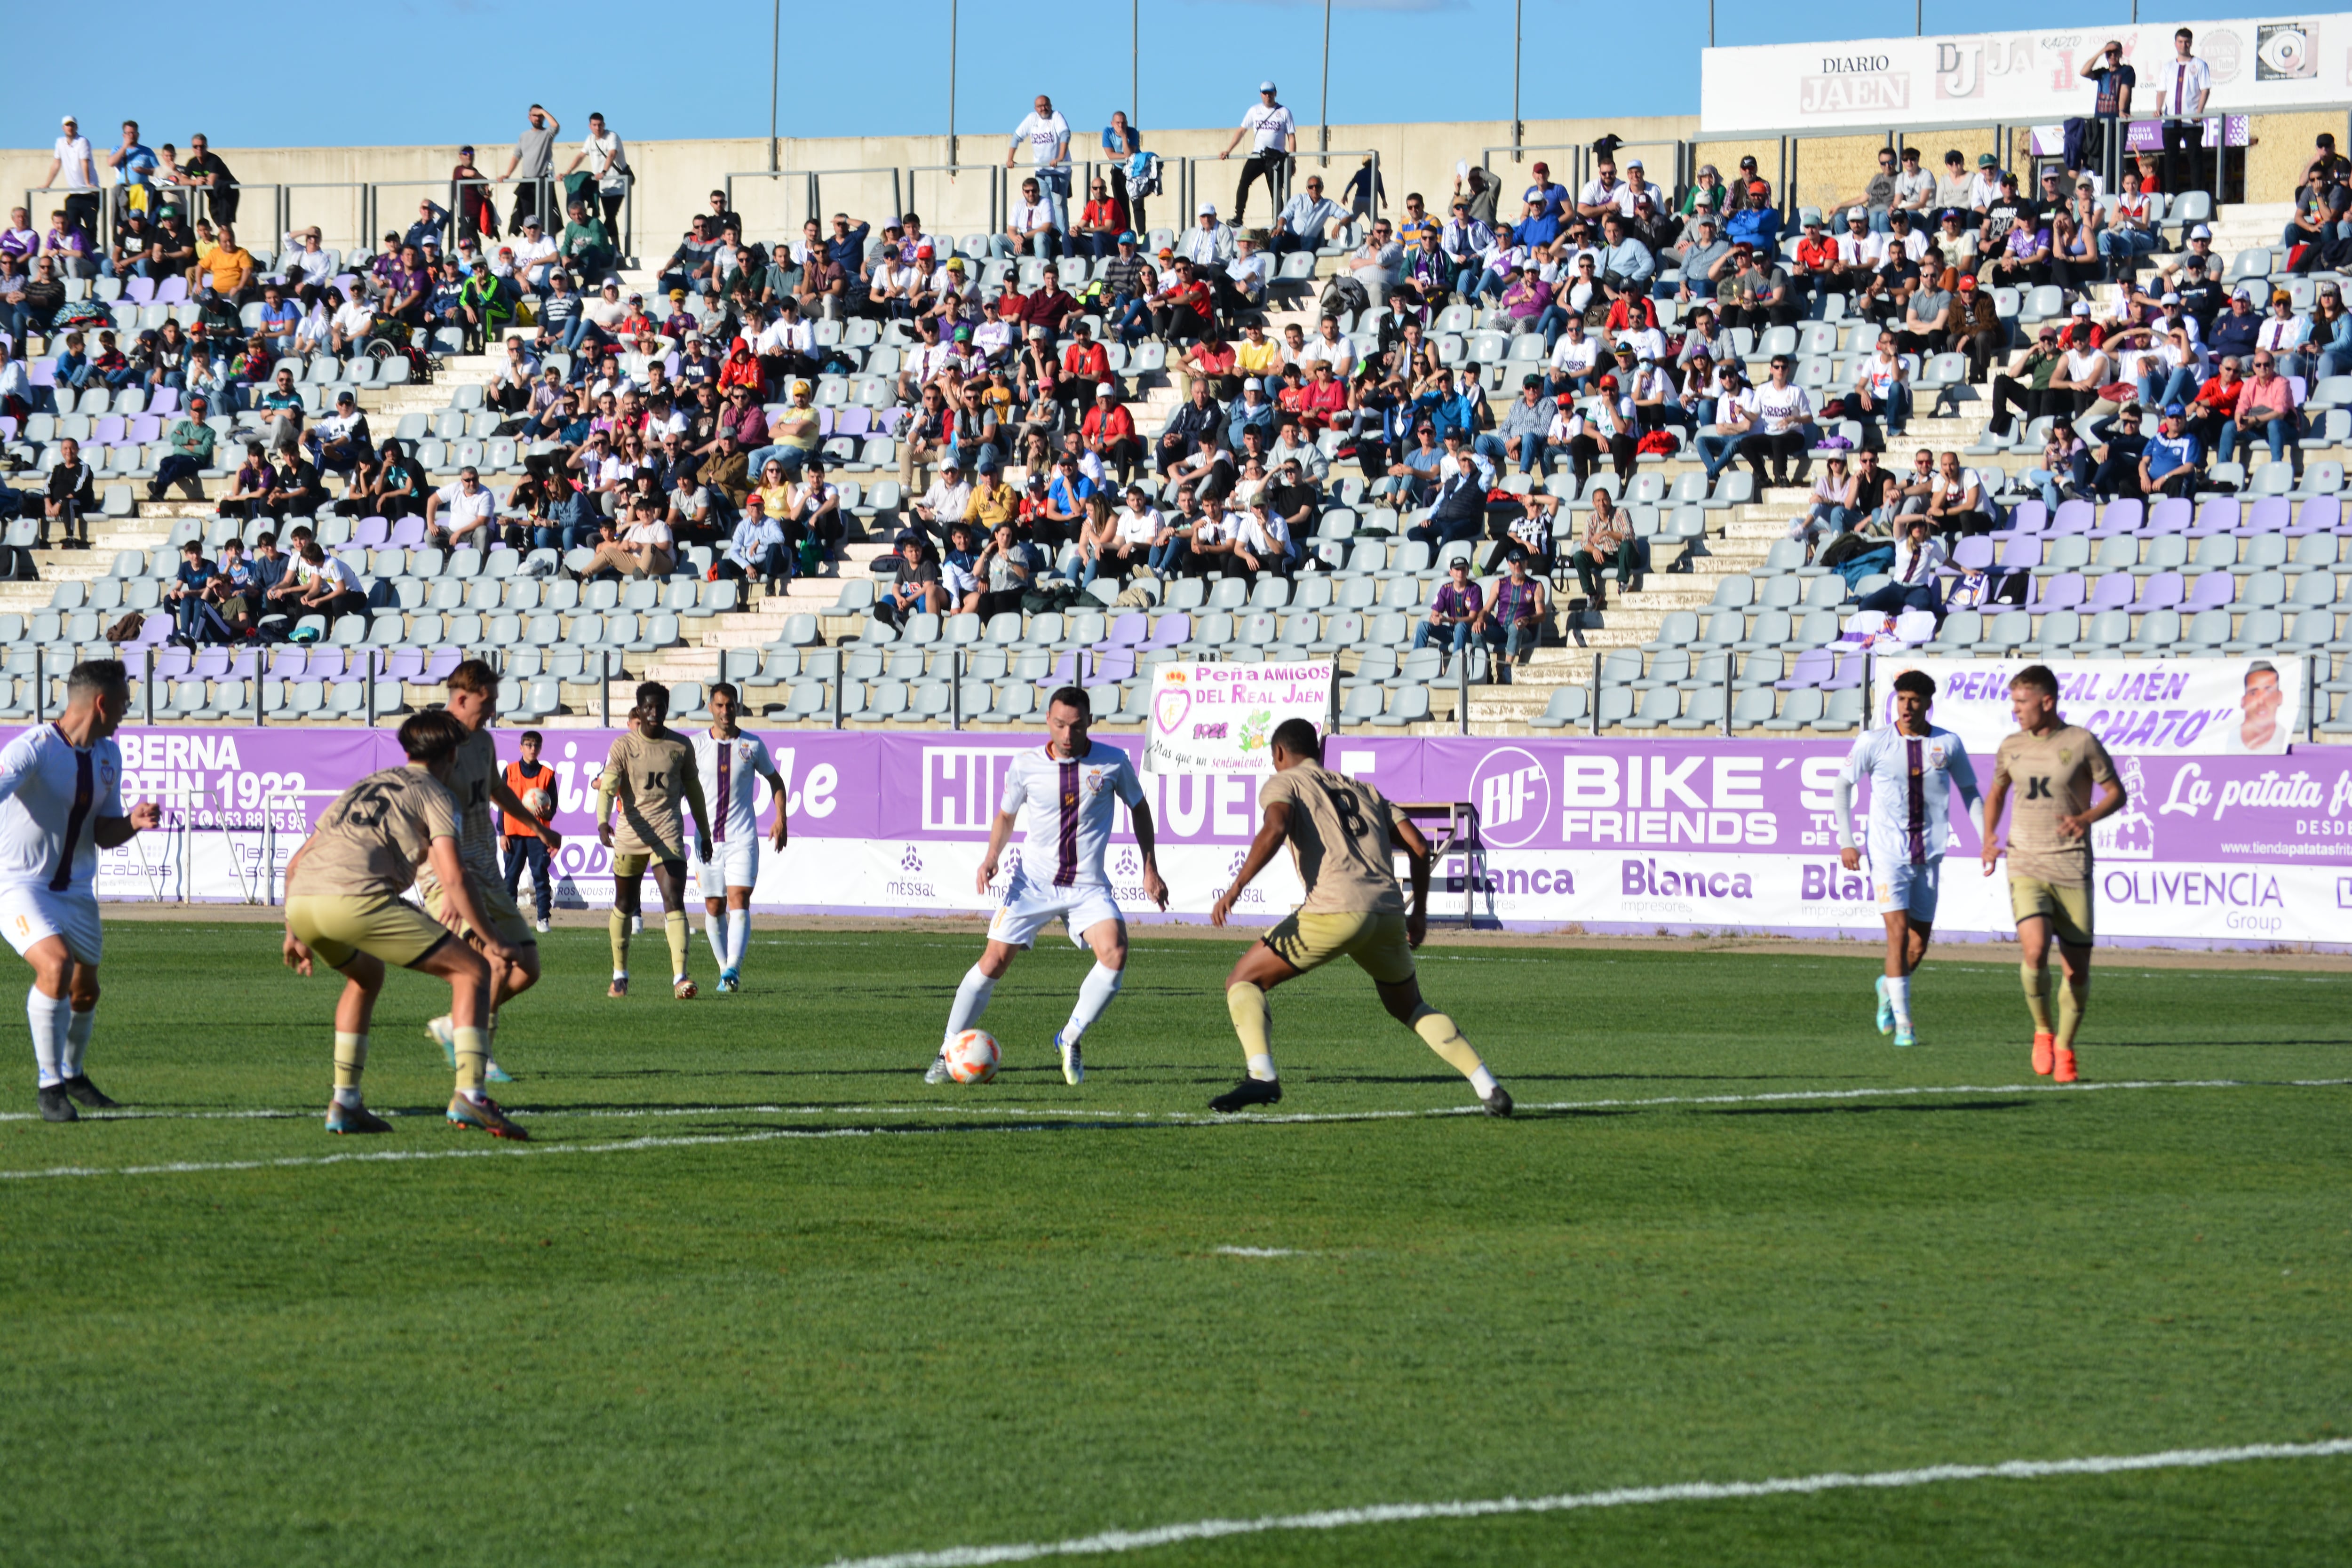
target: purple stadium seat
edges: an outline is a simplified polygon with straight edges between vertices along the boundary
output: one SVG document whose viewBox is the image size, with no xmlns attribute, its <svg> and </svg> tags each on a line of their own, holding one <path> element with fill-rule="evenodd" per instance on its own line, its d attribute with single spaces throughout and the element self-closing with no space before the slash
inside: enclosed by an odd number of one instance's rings
<svg viewBox="0 0 2352 1568">
<path fill-rule="evenodd" d="M 2303 503 L 2297 520 L 2285 531 L 2290 537 L 2299 537 L 2313 533 L 2341 531 L 2342 512 L 2340 498 L 2333 495 L 2311 498 Z"/>
<path fill-rule="evenodd" d="M 2067 572 L 2054 574 L 2039 584 L 2023 607 L 2032 613 L 2078 609 L 2084 601 L 2084 580 L 2081 573 Z"/>
<path fill-rule="evenodd" d="M 2095 521 L 2095 510 L 2090 500 L 2073 499 L 2062 503 L 2045 531 L 2053 535 L 2083 534 L 2089 532 Z"/>
<path fill-rule="evenodd" d="M 1093 684 L 1123 681 L 1135 676 L 1136 654 L 1132 648 L 1118 648 L 1094 655 Z"/>
<path fill-rule="evenodd" d="M 274 650 L 268 676 L 273 680 L 289 681 L 306 679 L 310 651 L 307 647 L 286 645 Z"/>
<path fill-rule="evenodd" d="M 2168 497 L 2158 500 L 2149 511 L 2144 531 L 2153 534 L 2185 533 L 2193 519 L 2193 505 L 2187 499 Z"/>
<path fill-rule="evenodd" d="M 134 275 L 123 281 L 122 298 L 131 302 L 143 306 L 155 302 L 155 283 L 153 279 Z"/>
<path fill-rule="evenodd" d="M 1051 689 L 1081 683 L 1080 668 L 1081 656 L 1074 652 L 1063 654 L 1049 673 L 1037 680 L 1036 685 L 1042 689 Z"/>
<path fill-rule="evenodd" d="M 1944 571 L 1947 575 L 1958 575 L 1989 570 L 1995 561 L 1993 535 L 1971 535 L 1959 539 Z"/>
<path fill-rule="evenodd" d="M 2231 573 L 2221 570 L 2206 573 L 2199 576 L 2179 606 L 2185 617 L 2195 612 L 2210 608 L 2224 608 L 2236 597 L 2235 579 Z"/>
<path fill-rule="evenodd" d="M 1826 648 L 1814 648 L 1802 651 L 1799 654 L 1787 677 L 1774 683 L 1777 689 L 1787 691 L 1819 687 L 1832 674 L 1832 661 L 1830 650 Z"/>
<path fill-rule="evenodd" d="M 111 447 L 123 444 L 127 437 L 127 422 L 124 416 L 113 415 L 100 416 L 93 422 L 90 444 L 99 447 Z"/>
<path fill-rule="evenodd" d="M 154 290 L 154 304 L 170 305 L 186 302 L 189 298 L 186 279 L 183 276 L 175 275 L 162 281 Z"/>
<path fill-rule="evenodd" d="M 1835 672 L 1818 683 L 1824 692 L 1861 687 L 1869 660 L 1859 647 L 1841 648 L 1834 647 L 1822 651 L 1833 658 L 1836 663 Z"/>
<path fill-rule="evenodd" d="M 426 684 L 443 684 L 466 657 L 464 650 L 449 647 L 441 647 L 434 649 L 426 667 Z"/>
<path fill-rule="evenodd" d="M 2292 504 L 2288 497 L 2266 496 L 2255 500 L 2246 511 L 2237 531 L 2242 536 L 2286 532 L 2292 519 Z"/>
<path fill-rule="evenodd" d="M 378 516 L 359 518 L 354 526 L 352 542 L 354 545 L 371 549 L 386 547 L 391 525 L 387 519 Z"/>
<path fill-rule="evenodd" d="M 158 417 L 180 412 L 180 391 L 176 388 L 166 386 L 159 386 L 152 391 L 150 403 L 150 412 Z"/>
<path fill-rule="evenodd" d="M 391 524 L 385 542 L 387 546 L 410 549 L 421 547 L 425 538 L 425 523 L 421 516 L 409 516 L 396 520 Z"/>
<path fill-rule="evenodd" d="M 2181 573 L 2170 571 L 2155 573 L 2147 578 L 2141 594 L 2126 606 L 2133 613 L 2142 613 L 2161 609 L 2176 609 L 2179 607 L 2185 592 L 2185 582 Z"/>
<path fill-rule="evenodd" d="M 2145 520 L 2145 504 L 2137 499 L 2119 499 L 2107 504 L 2098 523 L 2091 534 L 2095 538 L 2106 538 L 2137 533 L 2141 528 Z"/>
<path fill-rule="evenodd" d="M 868 406 L 860 405 L 841 407 L 834 424 L 834 435 L 859 437 L 866 436 L 871 431 L 873 410 Z"/>
<path fill-rule="evenodd" d="M 1189 639 L 1192 633 L 1192 616 L 1181 612 L 1174 612 L 1161 616 L 1149 638 L 1139 647 L 1141 650 L 1177 647 Z"/>
<path fill-rule="evenodd" d="M 1148 616 L 1140 612 L 1132 612 L 1118 616 L 1111 623 L 1102 642 L 1097 645 L 1097 653 L 1138 647 L 1145 641 L 1150 630 Z"/>
<path fill-rule="evenodd" d="M 179 679 L 186 676 L 193 662 L 193 654 L 188 648 L 177 647 L 168 647 L 157 650 L 153 666 L 153 674 L 160 679 Z M 162 617 L 149 616 L 148 619 L 157 619 Z"/>
<path fill-rule="evenodd" d="M 347 650 L 336 646 L 314 646 L 310 651 L 310 657 L 305 678 L 311 680 L 326 680 L 340 679 L 343 674 Z"/>
<path fill-rule="evenodd" d="M 415 683 L 421 683 L 425 662 L 425 649 L 409 647 L 395 647 L 387 652 L 379 679 Z"/>
<path fill-rule="evenodd" d="M 151 413 L 143 413 L 131 417 L 128 437 L 130 441 L 142 445 L 162 440 L 162 417 Z"/>
<path fill-rule="evenodd" d="M 2042 547 L 2041 536 L 2035 533 L 2011 537 L 2002 547 L 1999 565 L 2003 572 L 2030 571 L 2042 563 Z"/>
<path fill-rule="evenodd" d="M 2235 532 L 2241 523 L 2241 507 L 2235 496 L 2208 498 L 2198 509 L 2196 520 L 2187 531 L 2189 538 L 2200 539 L 2216 534 Z"/>
<path fill-rule="evenodd" d="M 2136 580 L 2129 571 L 2117 571 L 2105 574 L 2092 580 L 2082 607 L 2085 614 L 2094 614 L 2111 609 L 2128 609 L 2136 594 Z"/>
</svg>

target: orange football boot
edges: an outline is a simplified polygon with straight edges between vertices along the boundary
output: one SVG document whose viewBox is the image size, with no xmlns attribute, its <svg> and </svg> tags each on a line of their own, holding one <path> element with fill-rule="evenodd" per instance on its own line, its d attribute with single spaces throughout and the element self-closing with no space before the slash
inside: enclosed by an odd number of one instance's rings
<svg viewBox="0 0 2352 1568">
<path fill-rule="evenodd" d="M 2032 1068 L 2038 1076 L 2050 1076 L 2053 1069 L 2054 1035 L 2048 1032 L 2036 1031 L 2032 1039 Z"/>
<path fill-rule="evenodd" d="M 2060 1048 L 2055 1051 L 2054 1080 L 2061 1083 L 2070 1083 L 2078 1081 L 2076 1053 L 2070 1049 Z"/>
</svg>

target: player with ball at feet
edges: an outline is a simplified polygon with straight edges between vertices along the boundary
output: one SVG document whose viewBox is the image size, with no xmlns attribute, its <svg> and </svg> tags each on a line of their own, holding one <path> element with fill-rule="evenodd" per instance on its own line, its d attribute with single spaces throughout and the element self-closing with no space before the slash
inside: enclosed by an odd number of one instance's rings
<svg viewBox="0 0 2352 1568">
<path fill-rule="evenodd" d="M 1309 721 L 1293 718 L 1277 726 L 1270 741 L 1275 772 L 1260 788 L 1264 821 L 1232 883 L 1212 908 L 1212 924 L 1224 926 L 1240 894 L 1288 841 L 1307 895 L 1301 906 L 1243 954 L 1229 975 L 1226 1001 L 1246 1056 L 1247 1074 L 1234 1089 L 1209 1102 L 1221 1114 L 1279 1101 L 1283 1095 L 1271 1053 L 1267 990 L 1340 956 L 1351 957 L 1373 980 L 1383 1007 L 1467 1079 L 1488 1115 L 1508 1116 L 1514 1103 L 1450 1017 L 1427 1005 L 1419 990 L 1413 952 L 1424 939 L 1432 849 L 1415 826 L 1375 788 L 1323 768 L 1321 738 Z M 1413 889 L 1410 913 L 1392 867 L 1397 843 L 1409 857 Z"/>
<path fill-rule="evenodd" d="M 1047 708 L 1048 743 L 1016 757 L 1007 775 L 976 884 L 986 894 L 1020 813 L 1027 812 L 1025 846 L 989 927 L 987 948 L 959 985 L 939 1055 L 926 1075 L 926 1082 L 941 1083 L 955 1076 L 948 1049 L 981 1016 L 1014 956 L 1056 917 L 1064 921 L 1074 944 L 1092 948 L 1097 962 L 1081 984 L 1077 1001 L 1056 1041 L 1066 1083 L 1083 1081 L 1080 1040 L 1119 990 L 1127 956 L 1127 931 L 1103 866 L 1118 802 L 1128 805 L 1141 857 L 1144 892 L 1160 910 L 1168 908 L 1169 892 L 1157 867 L 1152 818 L 1136 772 L 1124 751 L 1089 740 L 1090 701 L 1083 689 L 1066 686 L 1055 691 Z"/>
</svg>

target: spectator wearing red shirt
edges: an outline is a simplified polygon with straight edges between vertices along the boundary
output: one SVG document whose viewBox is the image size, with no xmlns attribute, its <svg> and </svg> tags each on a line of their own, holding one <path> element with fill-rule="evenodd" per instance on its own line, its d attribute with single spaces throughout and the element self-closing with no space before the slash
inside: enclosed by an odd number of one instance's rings
<svg viewBox="0 0 2352 1568">
<path fill-rule="evenodd" d="M 1056 276 L 1050 271 L 1043 287 L 1020 298 L 1015 319 L 1027 327 L 1045 326 L 1050 333 L 1059 336 L 1071 318 L 1084 314 L 1084 309 L 1076 299 L 1061 287 Z"/>
<path fill-rule="evenodd" d="M 1070 237 L 1073 252 L 1099 259 L 1114 253 L 1118 235 L 1129 228 L 1127 204 L 1110 195 L 1102 177 L 1090 181 L 1089 197 L 1084 206 L 1078 225 L 1072 231 Z"/>
<path fill-rule="evenodd" d="M 1099 458 L 1107 468 L 1114 468 L 1122 483 L 1130 478 L 1141 457 L 1141 445 L 1130 413 L 1123 404 L 1115 385 L 1106 379 L 1096 385 L 1093 406 L 1082 421 L 1079 436 L 1086 449 Z"/>
<path fill-rule="evenodd" d="M 764 377 L 759 362 L 751 353 L 748 342 L 740 336 L 731 340 L 728 356 L 721 365 L 718 378 L 718 385 L 723 393 L 733 387 L 741 386 L 764 400 Z"/>
<path fill-rule="evenodd" d="M 1349 388 L 1333 373 L 1331 362 L 1318 359 L 1313 364 L 1313 377 L 1303 389 L 1298 411 L 1309 436 L 1318 434 L 1345 414 L 1349 407 Z"/>
<path fill-rule="evenodd" d="M 1073 327 L 1074 338 L 1063 353 L 1062 363 L 1066 375 L 1080 383 L 1109 383 L 1111 371 L 1106 347 L 1093 340 L 1091 326 L 1082 319 Z"/>
<path fill-rule="evenodd" d="M 1171 363 L 1180 378 L 1180 395 L 1189 398 L 1191 383 L 1204 380 L 1210 383 L 1214 396 L 1230 399 L 1240 392 L 1236 350 L 1224 340 L 1222 331 L 1213 322 L 1196 343 L 1179 353 Z"/>
<path fill-rule="evenodd" d="M 1841 278 L 1840 255 L 1836 240 L 1827 236 L 1819 217 L 1806 220 L 1803 236 L 1795 247 L 1792 283 L 1809 294 L 1821 291 L 1843 292 L 1842 289 L 1828 287 Z"/>
<path fill-rule="evenodd" d="M 1194 342 L 1215 331 L 1213 289 L 1199 276 L 1192 261 L 1180 258 L 1174 263 L 1175 281 L 1162 289 L 1154 324 L 1163 340 Z"/>
</svg>

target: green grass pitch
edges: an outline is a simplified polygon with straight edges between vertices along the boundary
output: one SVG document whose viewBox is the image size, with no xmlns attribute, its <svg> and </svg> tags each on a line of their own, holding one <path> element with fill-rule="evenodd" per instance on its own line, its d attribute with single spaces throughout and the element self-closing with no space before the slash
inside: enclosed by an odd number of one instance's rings
<svg viewBox="0 0 2352 1568">
<path fill-rule="evenodd" d="M 477 1158 L 268 1162 L 491 1148 L 440 1121 L 449 1074 L 420 1027 L 446 991 L 395 976 L 375 1021 L 369 1102 L 402 1113 L 388 1139 L 326 1136 L 332 982 L 278 968 L 273 926 L 115 923 L 92 1077 L 150 1118 L 41 1124 L 20 1058 L 0 1172 L 69 1166 L 107 1173 L 0 1182 L 0 1558 L 25 1563 L 748 1563 L 771 1568 L 1322 1509 L 2330 1439 L 2352 1429 L 2352 1089 L 2291 1081 L 2352 1078 L 2352 975 L 2144 968 L 2104 952 L 2083 1057 L 2091 1081 L 2235 1079 L 2253 1087 L 2053 1090 L 2032 1078 L 2014 966 L 1932 960 L 1916 984 L 1922 1047 L 1897 1053 L 1870 1027 L 1871 958 L 1433 946 L 1422 977 L 1527 1108 L 1509 1122 L 1454 1114 L 1214 1126 L 1185 1120 L 1239 1074 L 1221 987 L 1239 944 L 1139 933 L 1126 990 L 1089 1040 L 1087 1084 L 1063 1085 L 1049 1046 L 1088 960 L 1055 937 L 1014 966 L 986 1020 L 1009 1058 L 993 1086 L 927 1089 L 919 1080 L 977 935 L 756 931 L 744 995 L 606 1002 L 602 931 L 554 932 L 543 984 L 508 1013 L 499 1047 L 538 1142 Z M 1136 1564 L 2340 1564 L 2352 1556 L 2352 1457 L 1264 1534 L 1139 1551 Z M 1467 1088 L 1340 966 L 1274 994 L 1285 1114 L 1433 1111 L 1469 1105 Z M 640 939 L 641 976 L 658 980 L 659 928 Z M 1771 1099 L 1905 1087 L 1979 1091 Z"/>
</svg>

